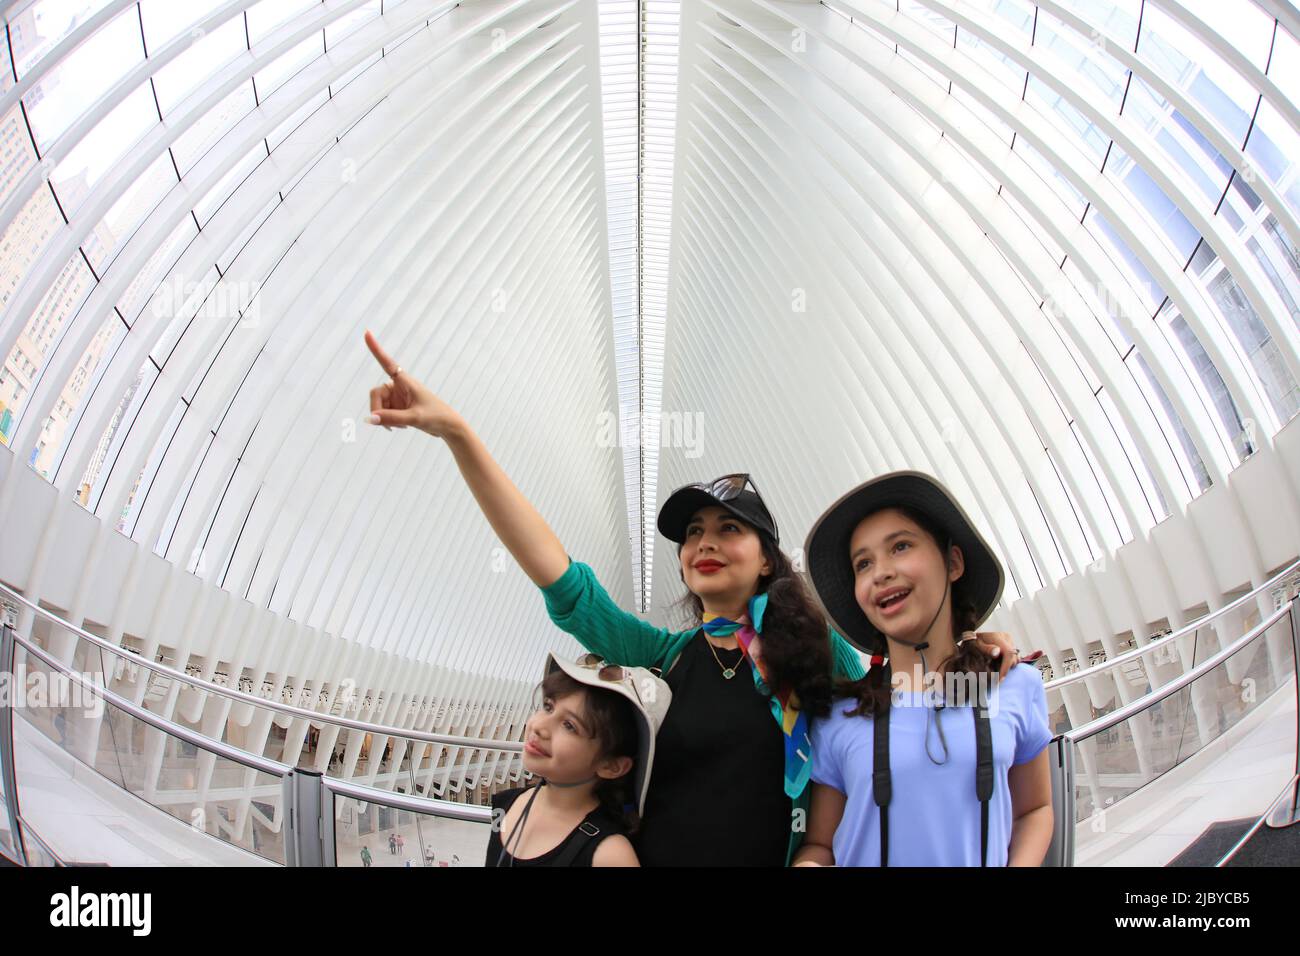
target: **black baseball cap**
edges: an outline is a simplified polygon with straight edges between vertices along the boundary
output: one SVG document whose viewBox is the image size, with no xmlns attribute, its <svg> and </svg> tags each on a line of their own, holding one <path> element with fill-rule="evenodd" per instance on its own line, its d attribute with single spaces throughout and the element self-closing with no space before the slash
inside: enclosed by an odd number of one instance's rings
<svg viewBox="0 0 1300 956">
<path fill-rule="evenodd" d="M 722 476 L 711 482 L 695 483 L 678 488 L 669 496 L 660 510 L 657 522 L 658 529 L 667 539 L 684 545 L 688 525 L 694 514 L 703 508 L 714 506 L 722 507 L 746 523 L 767 534 L 779 545 L 779 536 L 776 523 L 748 473 Z"/>
</svg>

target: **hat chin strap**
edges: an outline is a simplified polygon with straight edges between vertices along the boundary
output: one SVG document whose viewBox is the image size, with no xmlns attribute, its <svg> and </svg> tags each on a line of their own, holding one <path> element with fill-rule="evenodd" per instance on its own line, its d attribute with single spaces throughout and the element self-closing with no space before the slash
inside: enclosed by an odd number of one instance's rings
<svg viewBox="0 0 1300 956">
<path fill-rule="evenodd" d="M 901 638 L 886 636 L 887 640 L 909 646 L 921 651 L 929 647 L 929 636 L 938 618 L 941 614 L 951 592 L 951 581 L 947 581 L 945 589 L 945 594 L 934 616 L 924 632 L 921 641 L 911 641 Z M 922 662 L 924 667 L 924 656 L 922 652 Z"/>
<path fill-rule="evenodd" d="M 924 651 L 930 647 L 928 638 L 951 593 L 952 580 L 946 580 L 945 594 L 930 624 L 924 632 L 921 641 L 910 641 L 900 638 L 887 637 L 887 639 L 916 649 L 920 658 L 923 676 L 929 672 L 926 662 Z M 937 709 L 942 709 L 944 705 L 941 701 Z"/>
<path fill-rule="evenodd" d="M 926 672 L 924 655 L 923 651 L 929 647 L 929 636 L 951 593 L 952 583 L 951 579 L 946 579 L 944 596 L 932 620 L 923 633 L 922 640 L 918 642 L 910 641 L 900 638 L 887 637 L 887 640 L 892 640 L 898 643 L 915 648 L 920 653 L 923 672 Z M 946 559 L 945 564 L 945 576 L 950 569 Z M 947 549 L 951 549 L 951 540 L 949 539 Z"/>
<path fill-rule="evenodd" d="M 937 713 L 945 708 L 945 701 L 941 698 L 933 709 L 935 724 L 938 730 L 939 740 L 943 750 L 943 760 L 937 760 L 930 750 L 930 735 L 931 709 L 926 707 L 925 751 L 928 758 L 936 765 L 947 764 L 949 753 L 942 727 Z M 923 640 L 916 642 L 893 638 L 888 639 L 917 649 L 920 659 L 923 676 L 929 673 L 926 663 L 924 651 L 929 647 L 928 638 L 951 592 L 951 581 L 947 581 L 944 596 L 935 615 L 923 635 Z"/>
</svg>

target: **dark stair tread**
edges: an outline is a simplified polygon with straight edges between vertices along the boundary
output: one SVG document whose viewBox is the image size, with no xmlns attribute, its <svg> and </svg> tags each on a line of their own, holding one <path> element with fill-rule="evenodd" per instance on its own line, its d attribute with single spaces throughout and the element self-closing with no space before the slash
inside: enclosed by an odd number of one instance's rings
<svg viewBox="0 0 1300 956">
<path fill-rule="evenodd" d="M 1256 818 L 1245 818 L 1237 820 L 1219 821 L 1212 824 L 1190 845 L 1173 860 L 1168 863 L 1168 867 L 1202 867 L 1213 866 L 1228 853 L 1255 822 Z"/>
<path fill-rule="evenodd" d="M 1300 864 L 1300 823 L 1293 823 L 1285 828 L 1272 828 L 1266 825 L 1261 827 L 1227 866 L 1231 867 L 1257 867 L 1280 866 L 1294 867 Z"/>
<path fill-rule="evenodd" d="M 1300 866 L 1300 823 L 1277 829 L 1263 825 L 1240 850 L 1228 865 L 1232 867 L 1285 866 Z M 1256 817 L 1237 820 L 1215 822 L 1210 826 L 1185 850 L 1167 865 L 1171 867 L 1211 867 L 1216 865 L 1237 843 L 1256 821 Z"/>
</svg>

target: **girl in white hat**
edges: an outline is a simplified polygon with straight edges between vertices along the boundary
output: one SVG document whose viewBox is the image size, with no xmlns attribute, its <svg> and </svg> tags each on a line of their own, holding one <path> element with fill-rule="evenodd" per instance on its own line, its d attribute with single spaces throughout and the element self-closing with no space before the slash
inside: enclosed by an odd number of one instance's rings
<svg viewBox="0 0 1300 956">
<path fill-rule="evenodd" d="M 538 785 L 499 792 L 492 797 L 493 818 L 485 864 L 490 867 L 638 866 L 638 860 L 628 836 L 636 829 L 653 765 L 655 737 L 672 697 L 666 684 L 647 670 L 610 665 L 590 654 L 574 665 L 549 655 L 538 709 L 526 723 L 523 767 L 539 779 Z"/>
</svg>

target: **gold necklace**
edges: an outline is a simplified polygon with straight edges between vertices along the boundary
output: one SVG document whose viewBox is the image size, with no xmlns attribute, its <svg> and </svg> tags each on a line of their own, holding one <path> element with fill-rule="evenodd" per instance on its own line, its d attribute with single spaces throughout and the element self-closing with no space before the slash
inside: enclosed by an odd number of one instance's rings
<svg viewBox="0 0 1300 956">
<path fill-rule="evenodd" d="M 723 665 L 712 642 L 709 642 L 706 635 L 705 640 L 709 647 L 715 659 L 722 671 L 724 678 L 728 680 L 732 679 L 736 673 L 735 667 L 728 667 Z M 744 657 L 743 648 L 738 647 L 742 652 L 740 660 L 743 661 Z M 737 666 L 741 663 L 738 660 Z"/>
</svg>

